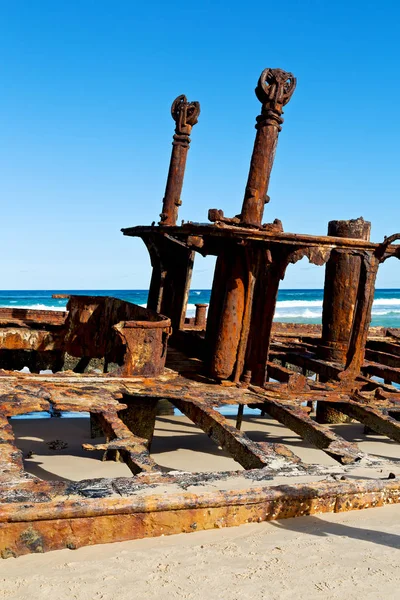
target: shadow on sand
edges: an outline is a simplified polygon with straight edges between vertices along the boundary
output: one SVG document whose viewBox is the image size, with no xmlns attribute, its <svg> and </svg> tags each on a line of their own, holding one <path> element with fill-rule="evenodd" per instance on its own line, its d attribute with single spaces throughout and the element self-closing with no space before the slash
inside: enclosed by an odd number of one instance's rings
<svg viewBox="0 0 400 600">
<path fill-rule="evenodd" d="M 389 547 L 396 549 L 400 549 L 400 535 L 375 530 L 360 528 L 344 524 L 327 521 L 322 518 L 311 515 L 306 517 L 285 519 L 278 521 L 271 521 L 270 524 L 278 528 L 296 532 L 309 534 L 321 537 L 332 536 L 347 537 L 351 539 L 365 541 Z"/>
</svg>

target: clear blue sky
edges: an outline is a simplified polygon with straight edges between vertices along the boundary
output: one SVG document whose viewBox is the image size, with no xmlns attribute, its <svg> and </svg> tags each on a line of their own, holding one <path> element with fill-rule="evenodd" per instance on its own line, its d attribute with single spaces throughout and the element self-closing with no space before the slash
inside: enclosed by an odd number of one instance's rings
<svg viewBox="0 0 400 600">
<path fill-rule="evenodd" d="M 208 207 L 222 208 L 231 217 L 240 211 L 255 132 L 254 125 L 260 106 L 253 92 L 259 73 L 268 66 L 292 71 L 298 78 L 298 86 L 287 108 L 269 191 L 272 200 L 265 210 L 265 220 L 282 219 L 284 230 L 325 235 L 328 220 L 363 217 L 372 221 L 372 240 L 379 241 L 400 229 L 399 141 L 400 133 L 399 23 L 400 9 L 398 2 L 291 0 L 285 2 L 251 1 L 154 2 L 86 0 L 0 0 L 0 120 L 2 289 L 147 288 L 149 280 L 149 261 L 142 241 L 122 236 L 119 228 L 158 221 L 169 162 L 173 124 L 169 113 L 171 101 L 180 93 L 201 102 L 201 116 L 193 132 L 179 218 L 206 221 Z M 302 262 L 289 269 L 283 287 L 322 287 L 324 270 Z M 385 264 L 378 282 L 381 287 L 400 287 L 398 262 L 393 259 Z M 193 287 L 209 287 L 212 276 L 212 262 L 198 258 Z"/>
</svg>

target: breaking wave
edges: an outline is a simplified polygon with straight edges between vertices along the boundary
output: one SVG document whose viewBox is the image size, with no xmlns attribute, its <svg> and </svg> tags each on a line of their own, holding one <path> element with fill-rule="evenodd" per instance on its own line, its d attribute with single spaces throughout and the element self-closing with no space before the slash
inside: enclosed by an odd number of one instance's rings
<svg viewBox="0 0 400 600">
<path fill-rule="evenodd" d="M 61 305 L 58 306 L 42 304 L 38 303 L 39 304 L 21 305 L 14 306 L 11 308 L 20 309 L 41 310 L 45 310 L 50 311 L 48 310 L 57 311 L 65 311 L 65 306 Z"/>
</svg>

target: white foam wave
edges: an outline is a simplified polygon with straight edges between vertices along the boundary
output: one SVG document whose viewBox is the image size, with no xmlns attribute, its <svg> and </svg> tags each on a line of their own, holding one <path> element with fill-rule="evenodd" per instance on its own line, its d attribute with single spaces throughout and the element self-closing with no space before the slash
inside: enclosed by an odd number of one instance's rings
<svg viewBox="0 0 400 600">
<path fill-rule="evenodd" d="M 400 310 L 392 309 L 374 309 L 374 307 L 373 306 L 372 313 L 374 315 L 381 315 L 396 314 L 400 314 Z"/>
<path fill-rule="evenodd" d="M 50 305 L 50 306 L 43 304 L 32 304 L 30 305 L 22 305 L 14 306 L 11 308 L 20 309 L 42 310 L 62 311 L 64 310 L 64 306 L 58 306 Z M 9 305 L 3 304 L 4 305 L 0 305 L 1 308 L 10 308 Z"/>
<path fill-rule="evenodd" d="M 276 319 L 299 318 L 307 319 L 308 318 L 322 318 L 322 307 L 321 305 L 320 310 L 316 309 L 312 310 L 311 309 L 298 306 L 291 309 L 283 309 L 277 306 L 274 318 Z M 372 316 L 378 317 L 392 315 L 394 318 L 398 315 L 400 315 L 400 309 L 394 309 L 389 306 L 386 308 L 375 308 L 373 305 L 372 312 Z"/>
<path fill-rule="evenodd" d="M 323 301 L 321 300 L 285 300 L 283 301 L 278 301 L 276 305 L 277 309 L 282 308 L 305 307 L 322 307 Z M 400 306 L 400 298 L 379 298 L 374 301 L 373 306 Z"/>
<path fill-rule="evenodd" d="M 322 314 L 322 311 L 313 311 L 308 309 L 304 309 L 306 310 L 290 311 L 286 312 L 277 310 L 274 316 L 275 319 L 284 318 L 320 318 Z"/>
<path fill-rule="evenodd" d="M 386 298 L 388 299 L 383 298 L 379 298 L 379 299 L 374 300 L 374 305 L 377 306 L 400 306 L 400 298 Z"/>
<path fill-rule="evenodd" d="M 276 304 L 277 308 L 282 308 L 303 307 L 322 307 L 322 300 L 314 300 L 310 301 L 304 300 L 286 300 L 284 301 L 278 301 Z"/>
</svg>

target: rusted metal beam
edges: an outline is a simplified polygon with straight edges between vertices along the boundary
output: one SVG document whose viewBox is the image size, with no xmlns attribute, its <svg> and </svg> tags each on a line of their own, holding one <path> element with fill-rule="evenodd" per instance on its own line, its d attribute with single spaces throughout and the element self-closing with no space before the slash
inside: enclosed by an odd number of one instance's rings
<svg viewBox="0 0 400 600">
<path fill-rule="evenodd" d="M 395 354 L 391 354 L 386 351 L 382 351 L 372 350 L 367 347 L 365 357 L 366 361 L 370 362 L 377 363 L 383 366 L 386 366 L 400 370 L 400 356 Z M 398 349 L 400 352 L 400 347 Z"/>
<path fill-rule="evenodd" d="M 368 406 L 362 405 L 354 402 L 340 403 L 335 404 L 340 411 L 357 420 L 372 429 L 372 430 L 382 434 L 400 443 L 400 422 L 395 419 L 394 418 L 384 414 L 381 410 Z"/>
<path fill-rule="evenodd" d="M 357 480 L 324 482 L 244 489 L 237 488 L 229 491 L 210 491 L 197 488 L 197 493 L 173 493 L 146 495 L 127 493 L 92 500 L 75 494 L 64 500 L 57 499 L 21 506 L 17 512 L 11 503 L 0 505 L 0 554 L 3 558 L 14 557 L 33 552 L 43 552 L 65 548 L 76 548 L 87 545 L 120 541 L 240 525 L 244 523 L 257 522 L 316 514 L 339 512 L 382 506 L 400 502 L 400 485 L 398 480 Z M 119 480 L 115 480 L 115 486 L 124 489 L 124 483 L 118 485 Z M 135 481 L 131 479 L 131 487 L 134 491 Z M 126 480 L 125 489 L 129 490 L 129 484 Z"/>
<path fill-rule="evenodd" d="M 316 358 L 314 354 L 308 353 L 301 351 L 297 353 L 290 348 L 287 352 L 283 349 L 279 351 L 272 351 L 270 354 L 270 359 L 285 357 L 286 363 L 304 367 L 311 371 L 323 376 L 325 380 L 336 379 L 341 371 L 340 367 L 334 365 L 317 358 Z"/>
<path fill-rule="evenodd" d="M 190 134 L 193 126 L 197 123 L 200 112 L 200 106 L 199 102 L 188 102 L 185 95 L 180 95 L 174 101 L 171 108 L 171 114 L 176 124 L 175 133 L 173 137 L 173 145 L 162 211 L 160 224 L 167 226 L 172 226 L 176 225 L 178 214 L 178 210 L 181 203 L 181 195 L 188 151 L 190 143 Z"/>
<path fill-rule="evenodd" d="M 187 402 L 174 399 L 173 404 L 208 435 L 215 443 L 223 448 L 238 462 L 246 469 L 262 468 L 266 467 L 272 471 L 295 470 L 299 473 L 305 469 L 299 458 L 285 446 L 281 444 L 263 443 L 252 442 L 245 434 L 239 431 L 232 425 L 218 412 L 210 406 L 198 401 Z"/>
<path fill-rule="evenodd" d="M 274 379 L 282 383 L 289 383 L 294 380 L 295 377 L 298 376 L 298 372 L 287 368 L 270 361 L 266 362 L 267 373 L 268 379 Z M 308 379 L 303 375 L 302 381 L 306 384 L 312 380 L 306 380 Z M 304 371 L 308 371 L 304 366 L 301 370 Z"/>
<path fill-rule="evenodd" d="M 380 364 L 376 362 L 366 361 L 361 369 L 364 374 L 374 375 L 372 376 L 380 377 L 387 381 L 393 382 L 399 384 L 400 382 L 400 368 L 389 367 L 384 364 Z"/>
<path fill-rule="evenodd" d="M 391 355 L 400 356 L 400 344 L 392 342 L 392 341 L 376 340 L 367 340 L 367 349 L 366 356 L 367 360 L 373 360 L 372 358 L 368 358 L 368 354 L 369 350 L 382 353 Z"/>
<path fill-rule="evenodd" d="M 264 206 L 268 199 L 267 194 L 269 181 L 275 155 L 279 132 L 281 132 L 283 108 L 289 101 L 294 91 L 296 84 L 296 79 L 292 74 L 279 69 L 268 69 L 263 71 L 260 77 L 255 91 L 258 99 L 262 105 L 261 113 L 257 120 L 256 128 L 257 132 L 250 167 L 241 214 L 241 223 L 247 226 L 261 226 Z"/>
<path fill-rule="evenodd" d="M 260 405 L 264 411 L 309 442 L 342 464 L 350 464 L 360 460 L 363 455 L 357 445 L 347 441 L 329 429 L 325 428 L 317 423 L 304 413 L 302 409 L 268 398 L 262 393 L 263 401 Z"/>
<path fill-rule="evenodd" d="M 194 323 L 195 327 L 197 327 L 203 330 L 205 330 L 206 327 L 207 313 L 208 304 L 204 303 L 196 303 L 195 306 L 196 309 L 195 314 L 195 319 Z"/>
</svg>

